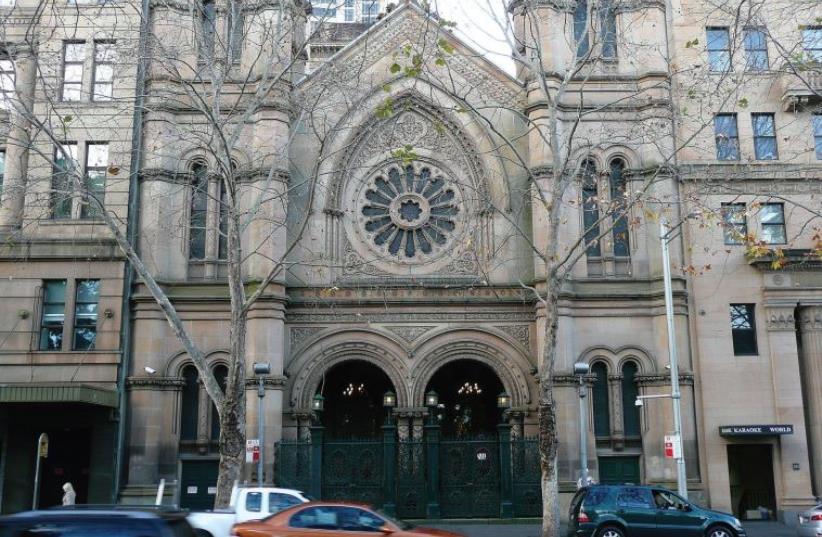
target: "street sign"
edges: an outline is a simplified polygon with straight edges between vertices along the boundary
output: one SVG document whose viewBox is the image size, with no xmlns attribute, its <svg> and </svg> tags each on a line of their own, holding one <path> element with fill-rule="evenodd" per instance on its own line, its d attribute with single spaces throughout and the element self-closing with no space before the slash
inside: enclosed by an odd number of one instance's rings
<svg viewBox="0 0 822 537">
<path fill-rule="evenodd" d="M 787 435 L 794 434 L 794 429 L 792 424 L 780 424 L 776 425 L 736 425 L 720 426 L 720 436 L 764 436 Z"/>
<path fill-rule="evenodd" d="M 41 433 L 38 439 L 38 456 L 42 458 L 48 458 L 49 440 L 48 435 L 45 433 Z"/>
<path fill-rule="evenodd" d="M 682 451 L 680 437 L 676 435 L 665 435 L 664 440 L 664 445 L 665 457 L 671 459 L 678 459 L 682 457 Z"/>
<path fill-rule="evenodd" d="M 246 463 L 257 463 L 260 459 L 260 439 L 247 439 L 246 444 Z"/>
</svg>

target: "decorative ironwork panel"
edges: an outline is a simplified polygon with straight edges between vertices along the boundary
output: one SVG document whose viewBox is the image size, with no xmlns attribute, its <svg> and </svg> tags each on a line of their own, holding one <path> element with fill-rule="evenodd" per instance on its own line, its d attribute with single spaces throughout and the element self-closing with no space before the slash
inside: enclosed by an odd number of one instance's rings
<svg viewBox="0 0 822 537">
<path fill-rule="evenodd" d="M 500 481 L 499 444 L 497 439 L 480 437 L 474 439 L 442 440 L 440 444 L 440 503 L 442 516 L 446 518 L 497 517 L 500 511 Z"/>
<path fill-rule="evenodd" d="M 515 517 L 542 517 L 541 477 L 538 438 L 520 438 L 512 441 L 513 491 L 513 505 Z"/>
<path fill-rule="evenodd" d="M 328 439 L 323 446 L 322 477 L 322 499 L 327 500 L 344 500 L 362 502 L 378 507 L 382 506 L 384 501 L 383 494 L 383 441 L 371 439 L 361 440 L 340 440 Z"/>
<path fill-rule="evenodd" d="M 306 491 L 310 490 L 311 470 L 311 442 L 290 441 L 282 441 L 276 445 L 275 466 L 275 483 L 280 487 Z"/>
<path fill-rule="evenodd" d="M 397 444 L 397 496 L 396 503 L 397 515 L 403 518 L 424 518 L 426 514 L 426 472 L 425 445 L 419 441 L 402 441 Z"/>
</svg>

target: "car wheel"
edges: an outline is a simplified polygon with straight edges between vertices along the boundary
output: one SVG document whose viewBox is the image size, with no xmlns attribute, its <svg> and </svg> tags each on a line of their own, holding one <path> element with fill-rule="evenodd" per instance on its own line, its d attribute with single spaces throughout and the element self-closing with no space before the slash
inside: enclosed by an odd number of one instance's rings
<svg viewBox="0 0 822 537">
<path fill-rule="evenodd" d="M 625 533 L 621 528 L 614 526 L 608 526 L 601 529 L 597 535 L 597 537 L 625 537 Z"/>
<path fill-rule="evenodd" d="M 209 531 L 199 528 L 195 528 L 195 533 L 196 537 L 213 537 L 211 533 Z"/>
<path fill-rule="evenodd" d="M 709 528 L 706 534 L 706 537 L 735 537 L 735 533 L 731 529 L 724 526 L 716 526 Z"/>
</svg>

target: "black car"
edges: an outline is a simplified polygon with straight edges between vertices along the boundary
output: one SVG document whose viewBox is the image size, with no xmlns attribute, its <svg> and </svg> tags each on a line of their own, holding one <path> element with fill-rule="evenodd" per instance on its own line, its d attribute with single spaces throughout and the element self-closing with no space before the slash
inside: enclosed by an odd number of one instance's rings
<svg viewBox="0 0 822 537">
<path fill-rule="evenodd" d="M 0 537 L 196 537 L 195 532 L 186 520 L 184 512 L 177 510 L 157 509 L 134 507 L 100 508 L 87 507 L 72 509 L 55 509 L 24 512 L 8 516 L 0 517 Z"/>
<path fill-rule="evenodd" d="M 572 499 L 569 515 L 569 537 L 747 537 L 739 520 L 731 515 L 702 508 L 683 499 L 675 493 L 659 487 L 624 485 L 595 485 L 581 488 Z"/>
</svg>

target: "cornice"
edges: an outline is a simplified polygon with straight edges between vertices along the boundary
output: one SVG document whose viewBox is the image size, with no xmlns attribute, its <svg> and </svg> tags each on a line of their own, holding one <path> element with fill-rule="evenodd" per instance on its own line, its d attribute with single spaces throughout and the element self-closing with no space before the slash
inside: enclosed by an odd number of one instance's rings
<svg viewBox="0 0 822 537">
<path fill-rule="evenodd" d="M 655 373 L 653 374 L 641 374 L 635 376 L 636 383 L 640 386 L 670 386 L 671 378 L 670 374 Z M 680 373 L 679 378 L 680 385 L 688 385 L 692 386 L 694 383 L 694 375 L 691 373 Z"/>
<path fill-rule="evenodd" d="M 739 183 L 744 181 L 783 180 L 793 181 L 822 179 L 822 164 L 795 165 L 780 163 L 772 163 L 734 162 L 732 163 L 702 163 L 680 164 L 678 168 L 680 177 L 686 181 L 697 181 L 714 179 Z"/>
<path fill-rule="evenodd" d="M 781 251 L 779 256 L 775 250 L 770 250 L 762 255 L 758 256 L 748 256 L 747 261 L 749 265 L 763 272 L 780 272 L 817 271 L 822 270 L 822 260 L 818 254 L 812 250 L 808 249 L 786 249 Z"/>
<path fill-rule="evenodd" d="M 540 7 L 547 7 L 555 9 L 559 11 L 573 12 L 576 5 L 576 0 L 512 0 L 508 6 L 508 10 L 512 12 L 519 9 L 532 9 Z M 662 0 L 617 0 L 614 4 L 614 8 L 616 12 L 625 12 L 653 8 L 665 10 L 665 2 Z"/>
<path fill-rule="evenodd" d="M 164 168 L 143 168 L 140 172 L 140 180 L 144 182 L 159 181 L 177 184 L 186 184 L 190 182 L 191 178 L 191 174 Z M 270 168 L 257 167 L 252 169 L 246 169 L 242 170 L 236 174 L 236 179 L 237 183 L 244 184 L 256 182 L 267 179 L 272 172 Z M 289 182 L 290 174 L 289 170 L 277 168 L 273 172 L 273 179 L 278 182 L 285 183 Z"/>
<path fill-rule="evenodd" d="M 149 377 L 142 376 L 138 377 L 133 376 L 126 378 L 126 389 L 132 391 L 146 390 L 155 391 L 173 391 L 180 390 L 184 387 L 185 383 L 184 379 L 180 377 L 157 377 L 153 376 Z"/>
</svg>

